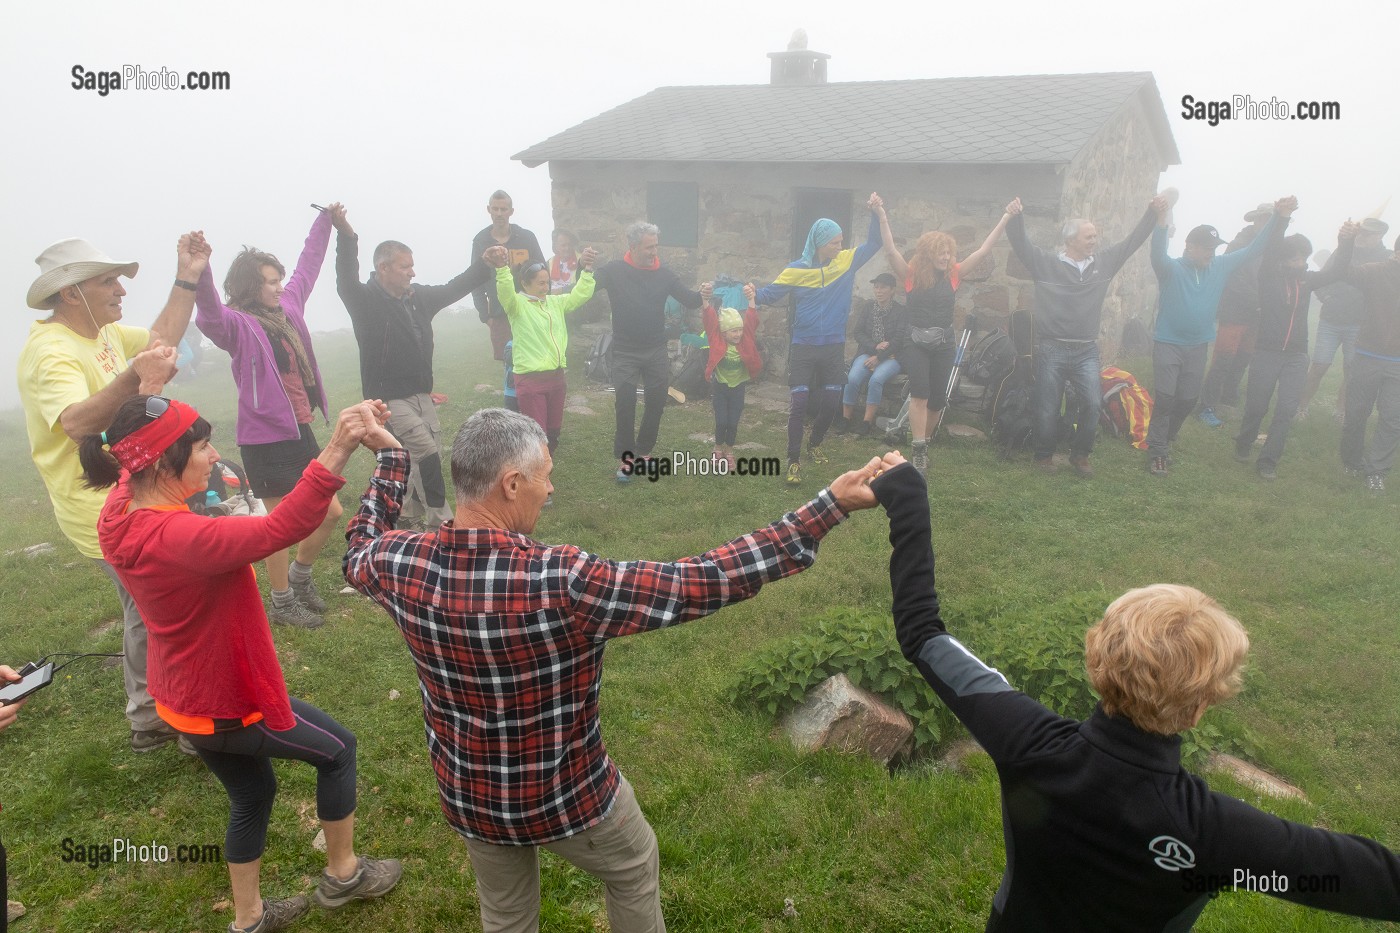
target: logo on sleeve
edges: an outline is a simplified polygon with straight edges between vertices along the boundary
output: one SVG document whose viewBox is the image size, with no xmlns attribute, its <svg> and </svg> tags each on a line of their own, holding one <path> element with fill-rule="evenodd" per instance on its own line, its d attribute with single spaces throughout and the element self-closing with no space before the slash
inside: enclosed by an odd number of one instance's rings
<svg viewBox="0 0 1400 933">
<path fill-rule="evenodd" d="M 1195 857 L 1190 847 L 1176 838 L 1166 835 L 1155 837 L 1149 844 L 1149 849 L 1155 856 L 1154 861 L 1160 867 L 1166 870 L 1174 872 L 1195 867 Z"/>
</svg>

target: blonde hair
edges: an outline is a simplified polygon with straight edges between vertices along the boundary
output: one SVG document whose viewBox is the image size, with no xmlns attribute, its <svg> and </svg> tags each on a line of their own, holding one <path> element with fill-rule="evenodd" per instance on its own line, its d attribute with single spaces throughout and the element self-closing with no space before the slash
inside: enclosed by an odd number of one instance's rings
<svg viewBox="0 0 1400 933">
<path fill-rule="evenodd" d="M 950 253 L 954 265 L 957 261 L 957 241 L 949 234 L 939 231 L 923 233 L 916 242 L 908 262 L 914 288 L 926 288 L 932 285 L 941 272 L 934 267 L 934 258 L 945 246 Z"/>
<path fill-rule="evenodd" d="M 1124 716 L 1145 731 L 1171 736 L 1193 726 L 1203 705 L 1211 705 L 1236 694 L 1241 686 L 1241 672 L 1249 646 L 1248 636 L 1241 624 L 1207 595 L 1186 585 L 1159 584 L 1126 592 L 1109 606 L 1102 620 L 1085 633 L 1086 665 L 1091 683 L 1099 693 L 1106 713 Z"/>
</svg>

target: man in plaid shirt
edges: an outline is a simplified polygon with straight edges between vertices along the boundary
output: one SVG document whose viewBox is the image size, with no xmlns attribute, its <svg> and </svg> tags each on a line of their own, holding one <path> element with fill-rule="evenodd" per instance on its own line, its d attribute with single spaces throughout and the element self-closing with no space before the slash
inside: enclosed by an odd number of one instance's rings
<svg viewBox="0 0 1400 933">
<path fill-rule="evenodd" d="M 408 456 L 385 431 L 374 474 L 349 531 L 344 570 L 350 584 L 385 607 L 400 628 L 414 658 L 421 684 L 427 739 L 445 816 L 468 841 L 485 933 L 537 930 L 539 909 L 538 846 L 543 846 L 604 881 L 610 926 L 614 933 L 662 933 L 657 842 L 626 780 L 604 750 L 597 713 L 603 651 L 608 639 L 694 620 L 757 594 L 762 585 L 810 567 L 822 537 L 850 512 L 876 505 L 867 483 L 882 466 L 878 457 L 862 469 L 845 473 L 806 505 L 763 528 L 696 557 L 670 562 L 611 562 L 567 545 L 547 546 L 529 538 L 552 486 L 546 437 L 534 420 L 519 414 L 491 408 L 472 415 L 459 431 L 451 453 L 457 512 L 453 524 L 429 533 L 394 531 L 409 469 Z"/>
</svg>

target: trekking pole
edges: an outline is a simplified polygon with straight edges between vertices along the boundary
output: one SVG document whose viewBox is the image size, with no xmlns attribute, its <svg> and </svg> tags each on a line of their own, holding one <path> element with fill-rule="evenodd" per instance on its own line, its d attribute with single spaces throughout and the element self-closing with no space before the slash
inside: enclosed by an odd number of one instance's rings
<svg viewBox="0 0 1400 933">
<path fill-rule="evenodd" d="M 956 348 L 954 362 L 949 374 L 945 397 L 945 407 L 933 434 L 929 437 L 930 443 L 936 437 L 938 428 L 941 428 L 946 417 L 947 408 L 951 405 L 953 394 L 959 379 L 967 348 L 970 343 L 971 336 L 975 327 L 975 316 L 969 314 L 965 321 L 964 329 L 960 334 Z"/>
</svg>

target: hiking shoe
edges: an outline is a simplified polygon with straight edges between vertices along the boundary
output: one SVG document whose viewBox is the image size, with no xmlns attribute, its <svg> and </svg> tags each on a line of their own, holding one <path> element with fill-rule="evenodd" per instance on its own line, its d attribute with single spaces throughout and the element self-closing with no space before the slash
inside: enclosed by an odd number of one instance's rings
<svg viewBox="0 0 1400 933">
<path fill-rule="evenodd" d="M 918 473 L 922 476 L 926 476 L 929 461 L 927 450 L 927 444 L 914 444 L 912 451 L 910 461 Z"/>
<path fill-rule="evenodd" d="M 230 933 L 270 933 L 284 929 L 307 912 L 310 906 L 309 899 L 304 895 L 297 895 L 289 898 L 273 900 L 262 900 L 263 913 L 257 923 L 245 928 L 239 928 L 231 923 L 228 928 Z"/>
<path fill-rule="evenodd" d="M 172 741 L 176 740 L 181 737 L 178 732 L 171 727 L 160 722 L 157 726 L 146 730 L 132 730 L 130 740 L 131 749 L 135 753 L 144 753 L 153 751 Z"/>
<path fill-rule="evenodd" d="M 327 609 L 327 605 L 317 592 L 313 581 L 308 579 L 305 583 L 290 582 L 289 585 L 295 598 L 301 605 L 315 613 L 324 613 Z"/>
<path fill-rule="evenodd" d="M 1149 462 L 1149 473 L 1153 476 L 1164 477 L 1168 475 L 1168 470 L 1166 462 L 1166 458 L 1163 454 L 1151 458 Z"/>
<path fill-rule="evenodd" d="M 306 629 L 314 629 L 322 626 L 325 620 L 294 598 L 288 604 L 280 605 L 274 597 L 268 613 L 269 620 L 275 624 Z"/>
<path fill-rule="evenodd" d="M 826 464 L 830 462 L 829 458 L 822 452 L 819 446 L 812 445 L 808 447 L 808 455 L 814 464 Z"/>
<path fill-rule="evenodd" d="M 850 433 L 860 437 L 866 437 L 873 433 L 874 429 L 874 425 L 872 421 L 863 421 Z"/>
<path fill-rule="evenodd" d="M 1277 479 L 1276 467 L 1268 465 L 1259 465 L 1257 471 L 1259 478 L 1266 481 L 1271 481 Z"/>
<path fill-rule="evenodd" d="M 1252 446 L 1242 447 L 1237 444 L 1234 453 L 1235 462 L 1246 463 L 1250 462 L 1252 455 Z"/>
<path fill-rule="evenodd" d="M 789 463 L 786 475 L 786 483 L 790 485 L 796 485 L 802 482 L 800 463 L 796 462 Z"/>
<path fill-rule="evenodd" d="M 1212 408 L 1204 408 L 1198 415 L 1198 419 L 1208 427 L 1215 428 L 1222 426 L 1224 422 L 1217 416 Z"/>
<path fill-rule="evenodd" d="M 1052 457 L 1038 458 L 1034 460 L 1035 467 L 1040 471 L 1048 475 L 1053 474 L 1057 472 L 1057 467 Z"/>
<path fill-rule="evenodd" d="M 400 861 L 396 859 L 379 860 L 361 856 L 358 860 L 357 870 L 351 878 L 343 881 L 335 878 L 327 871 L 323 871 L 320 882 L 313 896 L 317 904 L 326 909 L 336 909 L 352 901 L 376 898 L 386 894 L 399 882 L 403 869 Z"/>
<path fill-rule="evenodd" d="M 1087 456 L 1070 456 L 1070 463 L 1077 476 L 1086 479 L 1094 477 L 1094 471 L 1089 461 L 1089 457 Z"/>
<path fill-rule="evenodd" d="M 177 749 L 181 754 L 192 757 L 198 757 L 198 752 L 195 746 L 189 741 L 188 737 L 182 734 L 177 741 Z"/>
<path fill-rule="evenodd" d="M 1371 474 L 1366 477 L 1367 490 L 1373 494 L 1379 495 L 1385 492 L 1384 480 L 1382 474 Z"/>
<path fill-rule="evenodd" d="M 853 433 L 853 422 L 842 415 L 838 415 L 834 418 L 828 432 L 834 435 L 848 434 Z"/>
</svg>

